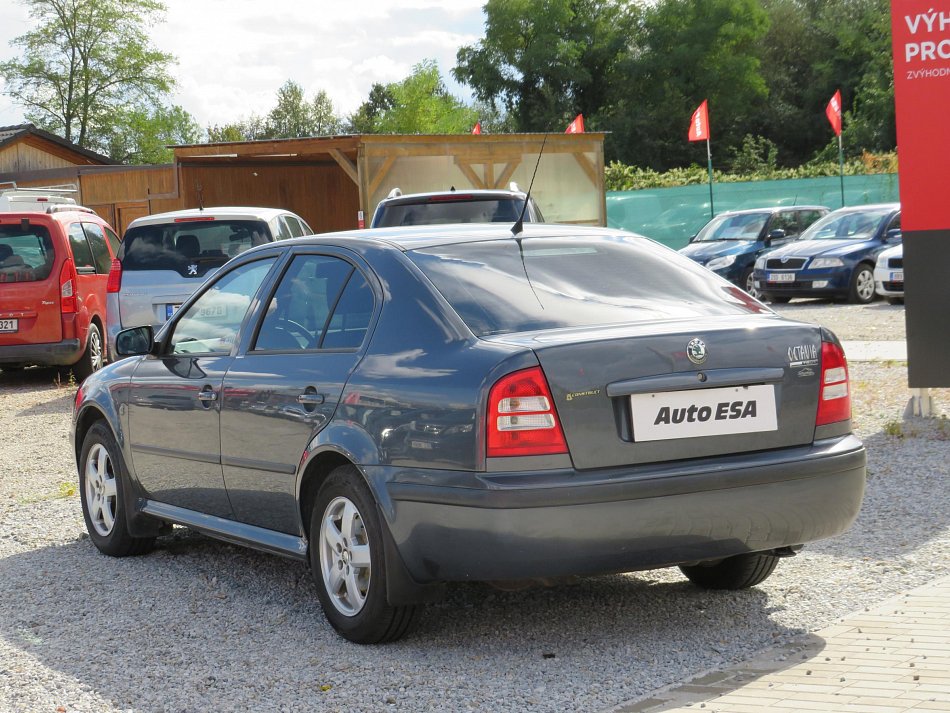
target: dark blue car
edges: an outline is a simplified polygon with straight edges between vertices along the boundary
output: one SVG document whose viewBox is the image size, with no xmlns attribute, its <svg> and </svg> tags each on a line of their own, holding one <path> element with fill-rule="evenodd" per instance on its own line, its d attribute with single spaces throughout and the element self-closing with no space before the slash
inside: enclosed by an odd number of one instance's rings
<svg viewBox="0 0 950 713">
<path fill-rule="evenodd" d="M 438 596 L 448 581 L 512 582 L 676 566 L 699 587 L 738 589 L 756 585 L 805 543 L 842 533 L 857 516 L 865 485 L 866 450 L 852 434 L 847 364 L 839 341 L 823 327 L 784 320 L 748 294 L 666 247 L 619 230 L 529 223 L 515 236 L 507 225 L 449 225 L 355 231 L 280 241 L 249 249 L 220 268 L 154 335 L 147 325 L 118 333 L 118 360 L 87 379 L 76 396 L 73 435 L 83 515 L 93 545 L 114 557 L 146 554 L 174 524 L 309 564 L 326 619 L 345 637 L 363 644 L 398 639 L 410 629 L 422 603 Z"/>
<path fill-rule="evenodd" d="M 828 208 L 821 206 L 794 206 L 723 212 L 713 218 L 691 239 L 690 244 L 678 251 L 687 256 L 752 294 L 758 297 L 753 278 L 753 268 L 756 258 L 765 251 L 785 244 L 797 238 L 806 228 L 829 212 Z"/>
<path fill-rule="evenodd" d="M 829 214 L 806 230 L 798 240 L 769 252 L 757 258 L 754 274 L 755 286 L 765 300 L 779 303 L 787 302 L 794 297 L 826 297 L 846 299 L 854 303 L 868 303 L 875 299 L 874 269 L 877 255 L 888 247 L 901 243 L 900 207 L 898 203 L 844 207 Z"/>
</svg>

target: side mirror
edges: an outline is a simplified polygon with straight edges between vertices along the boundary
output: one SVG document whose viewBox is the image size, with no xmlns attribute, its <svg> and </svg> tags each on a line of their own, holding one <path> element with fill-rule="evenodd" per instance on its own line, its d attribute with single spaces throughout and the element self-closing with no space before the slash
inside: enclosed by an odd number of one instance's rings
<svg viewBox="0 0 950 713">
<path fill-rule="evenodd" d="M 116 340 L 116 352 L 118 356 L 123 357 L 150 354 L 155 347 L 153 330 L 151 326 L 147 325 L 124 330 L 118 333 Z"/>
<path fill-rule="evenodd" d="M 900 240 L 902 237 L 902 232 L 900 228 L 893 228 L 886 231 L 885 240 L 889 242 L 894 241 Z"/>
<path fill-rule="evenodd" d="M 770 240 L 781 239 L 785 238 L 787 234 L 785 230 L 780 228 L 778 228 L 770 231 L 767 237 Z"/>
</svg>

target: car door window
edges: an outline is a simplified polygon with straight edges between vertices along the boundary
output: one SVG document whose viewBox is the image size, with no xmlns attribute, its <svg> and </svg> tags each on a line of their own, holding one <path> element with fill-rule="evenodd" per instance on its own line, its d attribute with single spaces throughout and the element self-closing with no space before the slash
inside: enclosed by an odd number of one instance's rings
<svg viewBox="0 0 950 713">
<path fill-rule="evenodd" d="M 111 249 L 113 257 L 117 257 L 121 243 L 120 239 L 115 232 L 108 228 L 105 228 L 105 235 Z"/>
<path fill-rule="evenodd" d="M 351 264 L 340 258 L 324 255 L 298 255 L 294 259 L 279 283 L 269 303 L 254 346 L 254 350 L 303 350 L 317 348 L 324 333 L 332 310 L 354 268 Z"/>
<path fill-rule="evenodd" d="M 272 223 L 275 234 L 275 239 L 280 240 L 287 239 L 292 237 L 290 230 L 282 216 L 277 217 Z"/>
<path fill-rule="evenodd" d="M 812 210 L 799 211 L 799 220 L 800 230 L 804 230 L 821 217 L 820 211 Z"/>
<path fill-rule="evenodd" d="M 769 230 L 771 231 L 779 229 L 783 230 L 786 238 L 790 238 L 796 236 L 800 231 L 797 221 L 797 214 L 793 211 L 782 211 L 774 216 Z"/>
<path fill-rule="evenodd" d="M 111 268 L 111 263 L 112 257 L 102 227 L 97 224 L 91 223 L 83 223 L 82 226 L 85 232 L 87 240 L 91 248 L 97 271 L 100 274 L 108 274 Z"/>
<path fill-rule="evenodd" d="M 286 215 L 282 216 L 281 220 L 286 222 L 289 231 L 292 237 L 299 237 L 305 234 L 298 220 L 292 216 Z"/>
<path fill-rule="evenodd" d="M 81 224 L 79 223 L 70 224 L 68 233 L 71 251 L 76 269 L 81 272 L 95 272 L 96 267 L 92 252 Z"/>
<path fill-rule="evenodd" d="M 273 257 L 248 263 L 230 271 L 219 279 L 192 304 L 177 321 L 169 345 L 172 354 L 215 354 L 228 353 L 235 344 L 239 330 L 253 299 L 274 262 Z"/>
<path fill-rule="evenodd" d="M 365 337 L 374 307 L 374 300 L 372 291 L 364 276 L 358 271 L 354 270 L 343 291 L 334 310 L 320 345 L 324 349 L 355 349 L 361 345 Z"/>
<path fill-rule="evenodd" d="M 305 222 L 302 218 L 298 218 L 304 235 L 310 235 L 315 234 L 313 230 L 306 221 Z"/>
</svg>

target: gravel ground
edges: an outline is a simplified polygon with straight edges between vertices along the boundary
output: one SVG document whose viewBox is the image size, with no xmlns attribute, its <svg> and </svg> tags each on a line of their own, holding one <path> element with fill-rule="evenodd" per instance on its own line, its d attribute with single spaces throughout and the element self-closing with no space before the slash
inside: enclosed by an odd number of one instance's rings
<svg viewBox="0 0 950 713">
<path fill-rule="evenodd" d="M 0 712 L 300 711 L 601 710 L 725 664 L 740 661 L 773 644 L 794 639 L 905 590 L 950 573 L 950 490 L 946 485 L 950 427 L 945 419 L 902 421 L 901 414 L 908 394 L 903 364 L 852 364 L 855 428 L 869 448 L 869 483 L 862 514 L 846 535 L 808 547 L 798 557 L 784 561 L 765 584 L 744 593 L 711 593 L 694 589 L 674 570 L 584 579 L 573 584 L 505 593 L 480 585 L 455 585 L 444 602 L 428 608 L 419 629 L 404 641 L 380 647 L 360 647 L 341 640 L 323 620 L 309 573 L 301 564 L 219 543 L 184 531 L 162 541 L 155 554 L 121 561 L 99 555 L 84 533 L 67 434 L 73 391 L 53 383 L 54 372 L 33 369 L 17 375 L 0 373 L 0 547 Z M 863 339 L 903 315 L 901 308 L 816 307 L 794 303 L 779 311 L 828 325 L 843 339 Z M 950 415 L 950 392 L 934 391 L 938 411 Z"/>
</svg>

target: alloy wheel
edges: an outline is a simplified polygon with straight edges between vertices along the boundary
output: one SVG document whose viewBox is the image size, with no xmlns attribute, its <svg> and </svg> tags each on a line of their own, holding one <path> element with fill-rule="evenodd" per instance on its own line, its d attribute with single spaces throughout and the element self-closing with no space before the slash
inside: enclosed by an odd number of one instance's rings
<svg viewBox="0 0 950 713">
<path fill-rule="evenodd" d="M 354 503 L 346 497 L 337 497 L 328 504 L 321 522 L 320 533 L 320 562 L 323 584 L 335 608 L 345 616 L 353 616 L 359 613 L 365 604 L 371 582 L 371 556 L 367 532 L 362 517 Z"/>
<path fill-rule="evenodd" d="M 873 274 L 868 269 L 863 269 L 858 273 L 856 285 L 856 293 L 863 303 L 871 300 L 874 294 L 874 283 Z"/>
<path fill-rule="evenodd" d="M 85 466 L 85 482 L 84 491 L 89 517 L 93 527 L 100 536 L 108 537 L 113 530 L 117 512 L 117 493 L 114 467 L 107 449 L 101 444 L 96 444 L 90 449 Z"/>
<path fill-rule="evenodd" d="M 88 347 L 89 351 L 89 362 L 91 367 L 91 371 L 95 372 L 99 370 L 103 367 L 103 352 L 101 336 L 97 330 L 92 330 L 90 334 Z"/>
</svg>

